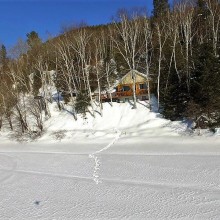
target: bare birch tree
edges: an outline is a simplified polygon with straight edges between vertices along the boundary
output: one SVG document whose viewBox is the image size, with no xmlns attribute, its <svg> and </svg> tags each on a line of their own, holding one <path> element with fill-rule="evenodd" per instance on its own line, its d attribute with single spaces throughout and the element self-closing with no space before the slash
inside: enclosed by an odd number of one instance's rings
<svg viewBox="0 0 220 220">
<path fill-rule="evenodd" d="M 80 28 L 77 33 L 74 37 L 74 42 L 71 46 L 78 55 L 78 59 L 80 64 L 79 66 L 80 68 L 79 70 L 81 73 L 85 83 L 86 89 L 88 92 L 91 104 L 92 109 L 92 113 L 95 118 L 95 112 L 94 105 L 93 101 L 91 88 L 90 81 L 90 74 L 89 70 L 91 66 L 91 49 L 89 45 L 90 41 L 91 43 L 91 38 L 92 34 L 88 33 L 85 28 Z"/>
<path fill-rule="evenodd" d="M 151 95 L 150 74 L 151 57 L 152 51 L 152 31 L 150 27 L 150 23 L 148 18 L 146 16 L 144 19 L 144 30 L 145 48 L 145 58 L 146 68 L 147 84 L 148 92 L 149 106 L 151 110 Z"/>
<path fill-rule="evenodd" d="M 157 84 L 157 102 L 158 106 L 157 107 L 159 112 L 160 106 L 160 89 L 161 71 L 161 67 L 163 55 L 163 52 L 164 46 L 166 42 L 168 37 L 166 27 L 167 29 L 165 21 L 160 21 L 160 23 L 155 23 L 157 35 L 159 48 L 158 61 L 158 67 Z"/>
<path fill-rule="evenodd" d="M 65 38 L 67 39 L 61 40 L 56 46 L 56 48 L 59 54 L 61 60 L 60 67 L 61 71 L 62 69 L 62 77 L 66 84 L 69 92 L 65 91 L 70 94 L 73 111 L 73 115 L 75 119 L 76 120 L 77 120 L 77 116 L 75 108 L 75 102 L 73 94 L 75 94 L 77 90 L 77 87 L 75 81 L 76 81 L 74 77 L 75 71 L 75 70 L 71 54 L 70 49 L 71 51 L 72 44 L 69 40 L 69 39 Z"/>
<path fill-rule="evenodd" d="M 166 91 L 168 87 L 169 79 L 172 63 L 174 64 L 175 71 L 178 77 L 180 83 L 181 79 L 181 77 L 177 66 L 176 55 L 177 46 L 179 39 L 179 30 L 180 24 L 179 17 L 177 12 L 173 11 L 172 13 L 168 13 L 167 15 L 168 19 L 168 23 L 167 28 L 168 32 L 168 36 L 171 43 L 172 53 L 170 58 L 168 75 L 167 77 L 165 91 Z"/>
<path fill-rule="evenodd" d="M 136 91 L 135 87 L 136 83 L 136 79 L 135 75 L 134 70 L 136 70 L 138 66 L 138 60 L 137 56 L 141 49 L 141 45 L 144 43 L 141 44 L 140 40 L 141 27 L 142 29 L 140 18 L 134 14 L 132 20 L 129 20 L 127 16 L 122 14 L 120 17 L 121 17 L 121 22 L 119 23 L 115 22 L 114 24 L 119 38 L 115 38 L 112 33 L 112 39 L 115 44 L 115 47 L 123 58 L 131 71 L 132 71 L 133 84 L 132 89 L 133 91 L 134 109 L 137 108 Z"/>
<path fill-rule="evenodd" d="M 175 6 L 175 10 L 177 10 L 179 15 L 179 19 L 181 27 L 181 36 L 182 40 L 184 43 L 183 56 L 184 54 L 185 62 L 186 80 L 188 91 L 190 91 L 190 82 L 191 78 L 190 63 L 190 55 L 191 57 L 193 52 L 192 49 L 192 41 L 195 34 L 192 27 L 194 20 L 193 21 L 194 10 L 195 10 L 192 4 L 192 1 L 188 0 L 183 0 L 185 1 L 182 1 Z"/>
<path fill-rule="evenodd" d="M 213 48 L 215 56 L 217 56 L 217 46 L 219 38 L 219 34 L 220 18 L 220 4 L 219 0 L 205 0 L 207 8 L 210 14 L 208 17 L 209 21 L 209 24 L 211 28 L 212 34 Z"/>
</svg>

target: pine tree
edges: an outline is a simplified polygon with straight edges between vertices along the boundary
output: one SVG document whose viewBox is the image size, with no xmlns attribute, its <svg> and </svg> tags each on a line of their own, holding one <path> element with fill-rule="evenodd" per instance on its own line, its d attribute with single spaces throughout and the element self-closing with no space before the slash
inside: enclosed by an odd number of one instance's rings
<svg viewBox="0 0 220 220">
<path fill-rule="evenodd" d="M 34 72 L 33 87 L 33 95 L 36 96 L 38 95 L 39 91 L 39 90 L 42 86 L 42 81 L 40 73 L 38 70 L 35 70 Z"/>
<path fill-rule="evenodd" d="M 193 71 L 191 83 L 191 99 L 198 107 L 197 112 L 196 110 L 197 117 L 202 115 L 208 118 L 208 127 L 214 127 L 220 124 L 220 59 L 214 55 L 212 45 L 209 43 L 204 43 L 199 47 L 197 58 L 195 58 L 195 70 Z"/>
<path fill-rule="evenodd" d="M 168 0 L 154 0 L 153 2 L 154 10 L 153 8 L 153 13 L 154 17 L 159 17 L 166 13 L 167 11 L 168 9 L 169 11 L 169 5 Z"/>
<path fill-rule="evenodd" d="M 38 69 L 37 70 L 35 66 L 38 58 L 41 55 L 43 51 L 41 45 L 42 47 L 42 42 L 38 35 L 38 33 L 34 31 L 29 32 L 31 33 L 26 34 L 27 38 L 27 44 L 29 48 L 27 55 L 28 55 L 28 59 L 30 67 L 30 71 L 34 73 L 33 90 L 33 95 L 36 96 L 37 96 L 42 85 L 42 82 L 41 75 Z"/>
<path fill-rule="evenodd" d="M 201 8 L 205 8 L 206 4 L 205 0 L 197 0 L 197 7 Z"/>
<path fill-rule="evenodd" d="M 186 110 L 188 101 L 189 101 L 189 96 L 186 83 L 186 80 L 182 79 L 180 81 L 176 73 L 174 68 L 172 68 L 170 76 L 170 83 L 166 92 L 166 93 L 163 98 L 163 113 L 166 118 L 173 120 L 182 119 Z"/>
<path fill-rule="evenodd" d="M 32 49 L 35 47 L 39 46 L 42 42 L 40 38 L 39 37 L 38 33 L 34 31 L 32 31 L 26 35 L 27 37 L 27 42 L 28 46 Z"/>
<path fill-rule="evenodd" d="M 208 10 L 206 5 L 206 1 L 204 0 L 197 0 L 196 6 L 198 13 L 197 17 L 198 16 L 199 16 L 203 18 L 204 20 L 206 18 L 208 14 Z"/>
<path fill-rule="evenodd" d="M 82 91 L 80 91 L 77 95 L 76 99 L 76 103 L 75 108 L 77 113 L 82 113 L 85 117 L 86 111 L 87 113 L 88 108 L 90 105 L 90 99 L 88 93 L 88 91 L 84 90 Z"/>
<path fill-rule="evenodd" d="M 3 45 L 1 45 L 0 52 L 0 64 L 4 65 L 6 63 L 7 55 L 6 47 Z"/>
</svg>

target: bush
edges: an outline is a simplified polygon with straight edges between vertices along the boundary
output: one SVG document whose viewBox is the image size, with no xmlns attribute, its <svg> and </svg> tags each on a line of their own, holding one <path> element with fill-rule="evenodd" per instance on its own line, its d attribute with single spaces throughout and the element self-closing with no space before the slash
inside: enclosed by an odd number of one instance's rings
<svg viewBox="0 0 220 220">
<path fill-rule="evenodd" d="M 82 91 L 81 91 L 77 94 L 76 99 L 76 103 L 75 108 L 77 113 L 80 113 L 85 114 L 87 112 L 88 108 L 90 105 L 90 99 L 88 93 L 88 91 L 84 90 Z"/>
</svg>

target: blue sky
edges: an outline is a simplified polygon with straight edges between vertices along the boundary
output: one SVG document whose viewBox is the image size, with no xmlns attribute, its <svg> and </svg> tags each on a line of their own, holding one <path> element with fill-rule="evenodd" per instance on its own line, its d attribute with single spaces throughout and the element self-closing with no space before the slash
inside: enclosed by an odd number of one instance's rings
<svg viewBox="0 0 220 220">
<path fill-rule="evenodd" d="M 152 0 L 0 0 L 0 43 L 4 43 L 8 49 L 15 44 L 18 38 L 26 39 L 26 34 L 33 30 L 39 33 L 40 37 L 44 40 L 50 35 L 54 36 L 60 33 L 62 24 L 69 24 L 72 22 L 78 22 L 82 20 L 86 21 L 88 24 L 93 25 L 106 23 L 110 22 L 112 15 L 114 15 L 119 8 L 125 8 L 140 7 L 145 6 L 151 13 L 152 9 Z"/>
</svg>

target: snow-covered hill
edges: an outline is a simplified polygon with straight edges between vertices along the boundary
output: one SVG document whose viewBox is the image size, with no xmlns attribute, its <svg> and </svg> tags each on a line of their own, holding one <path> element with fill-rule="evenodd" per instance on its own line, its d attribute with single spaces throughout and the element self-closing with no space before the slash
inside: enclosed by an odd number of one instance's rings
<svg viewBox="0 0 220 220">
<path fill-rule="evenodd" d="M 149 110 L 148 103 L 143 101 L 138 103 L 138 109 L 132 109 L 132 103 L 113 103 L 113 107 L 108 103 L 103 103 L 103 116 L 101 116 L 98 106 L 95 106 L 96 110 L 96 114 L 94 118 L 91 113 L 87 113 L 85 118 L 79 114 L 77 121 L 74 118 L 66 106 L 63 111 L 59 112 L 55 103 L 51 104 L 51 111 L 52 117 L 45 122 L 45 128 L 46 132 L 41 139 L 48 140 L 53 138 L 53 136 L 58 139 L 74 139 L 85 137 L 83 138 L 108 137 L 114 136 L 115 131 L 119 130 L 126 136 L 143 136 L 147 137 L 170 136 L 177 136 L 181 133 L 182 135 L 186 130 L 188 125 L 180 122 L 172 122 L 168 120 L 161 118 L 163 117 L 159 114 Z"/>
</svg>

